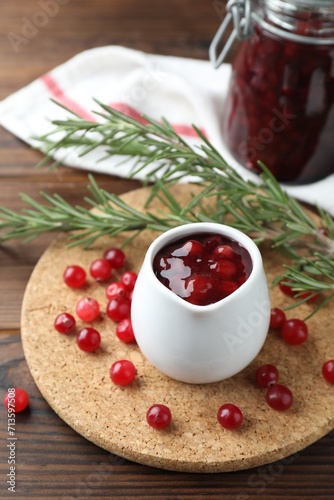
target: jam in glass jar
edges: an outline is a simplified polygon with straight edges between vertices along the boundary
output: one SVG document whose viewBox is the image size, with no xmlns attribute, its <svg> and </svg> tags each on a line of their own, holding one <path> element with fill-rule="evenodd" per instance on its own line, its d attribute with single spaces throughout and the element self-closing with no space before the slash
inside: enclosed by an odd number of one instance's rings
<svg viewBox="0 0 334 500">
<path fill-rule="evenodd" d="M 242 21 L 238 31 L 248 30 L 233 62 L 231 78 L 222 123 L 222 132 L 225 145 L 239 163 L 257 173 L 261 171 L 257 161 L 263 162 L 279 181 L 294 184 L 310 183 L 324 178 L 334 172 L 334 0 L 231 0 L 227 5 L 234 18 L 234 23 Z M 248 7 L 249 27 L 246 26 L 244 6 Z"/>
</svg>

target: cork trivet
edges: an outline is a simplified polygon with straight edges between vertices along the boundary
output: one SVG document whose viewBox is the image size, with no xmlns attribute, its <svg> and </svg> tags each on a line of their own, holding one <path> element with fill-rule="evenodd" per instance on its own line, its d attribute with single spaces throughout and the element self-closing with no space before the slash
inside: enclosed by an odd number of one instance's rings
<svg viewBox="0 0 334 500">
<path fill-rule="evenodd" d="M 320 369 L 325 360 L 334 358 L 333 326 L 334 322 L 334 308 L 327 307 L 309 320 L 309 340 L 302 346 L 287 346 L 277 334 L 270 332 L 263 348 L 253 363 L 239 374 L 225 381 L 206 385 L 192 385 L 178 382 L 163 375 L 144 358 L 137 346 L 122 343 L 115 335 L 115 324 L 105 316 L 104 309 L 106 304 L 105 287 L 90 280 L 84 290 L 71 290 L 64 285 L 61 277 L 66 266 L 75 263 L 88 268 L 91 261 L 101 256 L 106 247 L 119 245 L 128 237 L 122 234 L 112 239 L 101 239 L 91 248 L 84 251 L 79 248 L 67 249 L 65 238 L 61 236 L 47 249 L 34 270 L 26 290 L 22 312 L 22 338 L 25 355 L 32 374 L 41 392 L 50 405 L 65 422 L 80 434 L 97 445 L 122 457 L 147 465 L 170 470 L 194 472 L 219 472 L 237 470 L 259 466 L 285 457 L 310 445 L 334 428 L 334 388 L 323 379 Z M 77 300 L 83 296 L 95 296 L 102 305 L 101 319 L 95 325 L 101 333 L 102 341 L 100 348 L 94 353 L 88 354 L 79 350 L 74 335 L 66 336 L 57 333 L 53 327 L 54 318 L 62 311 L 74 312 Z M 274 411 L 265 403 L 265 390 L 257 387 L 254 381 L 255 369 L 263 363 L 274 363 L 280 371 L 280 383 L 288 385 L 294 393 L 294 403 L 290 410 L 283 412 Z M 114 360 L 131 359 L 137 367 L 138 374 L 132 385 L 122 388 L 114 385 L 109 378 L 109 369 Z M 226 402 L 233 402 L 243 408 L 244 424 L 236 431 L 225 431 L 216 421 L 217 409 Z M 138 270 L 148 246 L 158 234 L 146 231 L 126 247 L 127 269 Z M 146 422 L 146 411 L 153 403 L 164 403 L 170 407 L 173 417 L 171 426 L 163 431 L 155 431 Z M 282 271 L 283 258 L 280 254 L 261 247 L 269 282 Z M 124 195 L 123 199 L 140 210 L 149 192 L 144 188 Z M 290 300 L 277 290 L 272 289 L 272 304 L 278 307 L 286 306 Z M 182 202 L 195 190 L 188 186 L 177 186 L 174 191 Z M 305 317 L 311 306 L 305 305 L 288 313 L 288 317 Z"/>
</svg>

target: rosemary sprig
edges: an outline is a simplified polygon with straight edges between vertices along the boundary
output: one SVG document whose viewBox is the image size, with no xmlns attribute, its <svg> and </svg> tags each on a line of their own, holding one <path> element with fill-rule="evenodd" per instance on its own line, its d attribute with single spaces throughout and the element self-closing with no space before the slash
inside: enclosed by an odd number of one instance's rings
<svg viewBox="0 0 334 500">
<path fill-rule="evenodd" d="M 125 203 L 119 196 L 108 192 L 97 185 L 93 177 L 89 175 L 90 183 L 88 187 L 91 197 L 85 197 L 84 201 L 88 204 L 89 208 L 78 206 L 73 207 L 57 194 L 51 196 L 42 192 L 42 196 L 48 204 L 41 204 L 25 194 L 21 195 L 22 200 L 30 207 L 19 213 L 0 206 L 0 229 L 9 229 L 0 236 L 0 243 L 17 238 L 24 238 L 25 242 L 29 242 L 41 234 L 48 232 L 71 232 L 69 239 L 69 246 L 81 245 L 86 249 L 100 237 L 106 235 L 111 237 L 123 232 L 136 231 L 140 232 L 145 229 L 149 229 L 162 232 L 176 225 L 202 220 L 201 214 L 196 215 L 192 210 L 192 201 L 182 209 L 182 214 L 168 191 L 162 187 L 159 197 L 166 207 L 166 212 L 159 216 L 147 210 L 142 212 Z"/>
<path fill-rule="evenodd" d="M 95 112 L 104 121 L 93 123 L 82 120 L 78 117 L 65 120 L 57 120 L 53 122 L 55 128 L 49 133 L 39 138 L 46 156 L 39 165 L 48 165 L 51 169 L 59 163 L 53 160 L 53 153 L 75 147 L 79 152 L 79 156 L 84 156 L 94 149 L 101 149 L 101 159 L 106 156 L 121 155 L 133 157 L 134 161 L 132 176 L 146 168 L 146 182 L 155 181 L 158 173 L 162 176 L 162 181 L 158 186 L 167 185 L 187 176 L 191 176 L 203 185 L 215 185 L 224 202 L 225 210 L 234 217 L 233 224 L 259 241 L 266 239 L 272 240 L 274 246 L 283 246 L 290 243 L 304 246 L 305 242 L 296 241 L 304 234 L 313 237 L 312 251 L 320 250 L 330 254 L 334 252 L 334 223 L 328 215 L 321 211 L 321 225 L 328 236 L 324 235 L 298 202 L 284 191 L 267 169 L 262 165 L 264 172 L 261 185 L 245 180 L 227 164 L 220 154 L 195 126 L 194 128 L 202 142 L 197 146 L 192 146 L 179 136 L 165 119 L 160 123 L 146 116 L 147 124 L 141 123 L 97 101 L 104 112 Z M 54 134 L 62 135 L 61 139 L 52 140 Z M 216 196 L 216 190 L 211 189 L 212 194 Z"/>
<path fill-rule="evenodd" d="M 178 135 L 167 120 L 157 121 L 145 116 L 145 124 L 137 121 L 98 102 L 101 109 L 96 112 L 99 122 L 88 122 L 75 115 L 67 119 L 53 121 L 54 130 L 38 139 L 46 156 L 38 166 L 54 167 L 59 163 L 52 158 L 75 147 L 81 157 L 93 150 L 101 151 L 101 159 L 115 155 L 121 155 L 133 159 L 132 177 L 145 168 L 145 183 L 154 181 L 148 202 L 155 197 L 159 198 L 166 210 L 158 215 L 149 211 L 139 212 L 128 205 L 119 197 L 99 188 L 91 176 L 89 189 L 92 198 L 84 198 L 89 206 L 99 209 L 92 212 L 81 206 L 73 207 L 59 196 L 42 194 L 48 204 L 41 204 L 22 194 L 23 199 L 30 207 L 18 214 L 0 206 L 0 229 L 5 230 L 0 238 L 0 243 L 9 239 L 22 237 L 29 240 L 46 231 L 71 231 L 70 245 L 90 246 L 100 235 L 113 235 L 127 231 L 140 231 L 146 228 L 163 231 L 176 225 L 198 221 L 224 222 L 245 232 L 258 243 L 269 240 L 272 246 L 285 252 L 290 258 L 292 263 L 278 279 L 288 280 L 296 292 L 328 292 L 330 299 L 334 294 L 334 223 L 329 215 L 319 208 L 317 223 L 295 199 L 288 195 L 263 164 L 259 183 L 245 180 L 227 164 L 221 155 L 198 129 L 194 126 L 199 140 L 197 145 L 191 145 Z M 200 185 L 201 190 L 182 208 L 168 187 L 185 176 Z"/>
</svg>

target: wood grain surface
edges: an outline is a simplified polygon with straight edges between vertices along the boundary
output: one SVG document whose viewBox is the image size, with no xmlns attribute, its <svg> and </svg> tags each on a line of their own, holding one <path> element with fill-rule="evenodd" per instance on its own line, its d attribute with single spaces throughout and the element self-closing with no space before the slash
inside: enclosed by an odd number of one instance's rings
<svg viewBox="0 0 334 500">
<path fill-rule="evenodd" d="M 54 237 L 48 235 L 26 246 L 21 242 L 12 242 L 0 247 L 0 357 L 1 399 L 8 387 L 23 386 L 28 392 L 31 400 L 29 409 L 16 416 L 17 462 L 15 494 L 8 492 L 7 476 L 9 472 L 7 440 L 7 413 L 0 404 L 0 498 L 97 498 L 186 500 L 191 499 L 225 500 L 314 498 L 327 500 L 334 498 L 334 432 L 297 454 L 271 465 L 239 472 L 216 474 L 193 474 L 169 472 L 132 463 L 102 450 L 78 435 L 55 414 L 40 394 L 30 374 L 23 355 L 20 337 L 20 312 L 23 293 L 31 272 L 42 253 Z M 141 0 L 79 0 L 59 1 L 59 11 L 24 44 L 14 53 L 8 37 L 9 32 L 21 34 L 24 22 L 33 19 L 44 0 L 2 0 L 0 6 L 0 100 L 47 71 L 85 49 L 112 44 L 118 44 L 155 53 L 202 58 L 207 58 L 208 45 L 220 23 L 219 14 L 225 2 L 178 0 Z M 86 193 L 87 177 L 85 173 L 63 168 L 56 173 L 33 170 L 41 156 L 6 131 L 0 128 L 0 204 L 18 210 L 23 206 L 18 193 L 25 192 L 37 198 L 40 189 L 50 193 L 57 192 L 73 203 L 79 202 Z M 98 175 L 97 179 L 102 186 L 116 193 L 123 193 L 139 185 L 135 182 Z"/>
</svg>

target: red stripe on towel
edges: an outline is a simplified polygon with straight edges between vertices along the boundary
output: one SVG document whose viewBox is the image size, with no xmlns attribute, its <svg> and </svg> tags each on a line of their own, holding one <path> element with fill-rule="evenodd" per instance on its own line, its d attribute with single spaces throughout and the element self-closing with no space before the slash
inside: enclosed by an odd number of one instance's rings
<svg viewBox="0 0 334 500">
<path fill-rule="evenodd" d="M 65 92 L 61 88 L 54 78 L 52 77 L 50 73 L 46 73 L 40 78 L 48 89 L 51 95 L 60 103 L 84 119 L 90 121 L 96 122 L 96 119 L 94 115 L 90 113 L 82 107 L 75 101 L 66 96 Z M 120 102 L 114 102 L 108 105 L 114 109 L 134 119 L 143 124 L 148 124 L 149 122 L 144 118 L 140 112 L 128 104 Z M 199 138 L 192 126 L 183 124 L 171 124 L 174 130 L 179 134 L 186 137 Z M 203 135 L 207 137 L 206 130 L 200 129 Z"/>
<path fill-rule="evenodd" d="M 84 119 L 90 121 L 96 121 L 95 117 L 83 108 L 75 101 L 67 97 L 65 93 L 51 75 L 50 73 L 46 73 L 40 78 L 48 89 L 51 95 L 60 103 Z"/>
<path fill-rule="evenodd" d="M 143 124 L 148 124 L 149 122 L 134 108 L 130 106 L 125 103 L 119 102 L 114 102 L 109 105 L 111 108 L 124 114 L 134 119 Z"/>
<path fill-rule="evenodd" d="M 109 105 L 110 107 L 134 119 L 143 124 L 148 124 L 149 122 L 142 115 L 139 111 L 125 103 L 119 102 L 114 102 Z M 192 126 L 180 124 L 170 124 L 173 128 L 178 134 L 183 136 L 188 137 L 198 138 L 198 135 Z M 205 130 L 201 129 L 200 130 L 206 138 L 207 136 Z"/>
<path fill-rule="evenodd" d="M 176 132 L 180 135 L 187 137 L 199 138 L 197 133 L 192 126 L 179 124 L 174 124 L 172 126 Z M 206 138 L 207 136 L 206 131 L 200 128 L 199 129 Z"/>
</svg>

